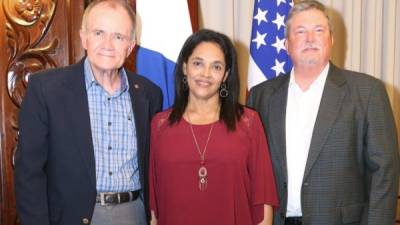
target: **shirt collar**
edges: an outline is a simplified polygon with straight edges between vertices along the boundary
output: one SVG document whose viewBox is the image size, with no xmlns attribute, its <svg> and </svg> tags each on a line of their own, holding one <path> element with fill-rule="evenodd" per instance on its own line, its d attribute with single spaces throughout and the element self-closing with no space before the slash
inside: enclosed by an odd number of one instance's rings
<svg viewBox="0 0 400 225">
<path fill-rule="evenodd" d="M 95 78 L 91 67 L 90 61 L 89 61 L 87 57 L 84 62 L 84 72 L 86 88 L 87 90 L 91 88 L 94 84 L 99 84 Z M 121 88 L 120 92 L 122 93 L 129 90 L 129 84 L 127 76 L 127 74 L 124 68 L 123 67 L 119 70 L 119 74 L 121 78 Z"/>
<path fill-rule="evenodd" d="M 324 86 L 328 73 L 330 67 L 330 63 L 327 63 L 327 64 L 318 76 L 316 80 L 314 80 L 312 84 L 311 84 L 309 89 L 311 89 L 316 86 Z M 290 75 L 289 86 L 295 86 L 299 88 L 297 83 L 295 81 L 294 76 L 295 72 L 294 67 L 291 71 Z"/>
</svg>

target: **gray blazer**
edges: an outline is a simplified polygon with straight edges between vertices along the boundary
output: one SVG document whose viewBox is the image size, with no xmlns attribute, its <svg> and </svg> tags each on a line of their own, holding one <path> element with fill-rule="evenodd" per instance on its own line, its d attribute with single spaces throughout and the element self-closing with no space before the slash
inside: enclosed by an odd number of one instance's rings
<svg viewBox="0 0 400 225">
<path fill-rule="evenodd" d="M 399 172 L 399 156 L 396 129 L 392 111 L 384 86 L 379 80 L 365 74 L 339 69 L 331 63 L 314 128 L 304 175 L 301 197 L 303 220 L 303 225 L 334 225 L 347 224 L 390 225 L 395 223 Z M 248 104 L 259 112 L 262 119 L 270 146 L 270 150 L 280 202 L 280 206 L 274 213 L 274 225 L 284 225 L 287 202 L 287 176 L 285 132 L 286 105 L 289 80 L 289 74 L 262 83 L 251 89 Z"/>
</svg>

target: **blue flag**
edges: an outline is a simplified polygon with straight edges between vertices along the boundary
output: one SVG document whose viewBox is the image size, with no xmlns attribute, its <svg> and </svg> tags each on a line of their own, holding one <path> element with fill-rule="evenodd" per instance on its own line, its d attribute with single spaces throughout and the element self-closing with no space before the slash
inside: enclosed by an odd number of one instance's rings
<svg viewBox="0 0 400 225">
<path fill-rule="evenodd" d="M 267 79 L 271 79 L 281 74 L 289 72 L 292 68 L 292 64 L 284 46 L 285 40 L 284 29 L 285 31 L 285 22 L 288 14 L 293 4 L 292 0 L 255 0 L 252 26 L 252 30 L 250 46 L 250 58 L 248 78 L 248 89 Z"/>
<path fill-rule="evenodd" d="M 192 30 L 187 0 L 177 0 L 173 1 L 159 0 L 136 0 L 137 17 L 138 43 L 139 47 L 136 56 L 136 67 L 137 73 L 148 78 L 160 87 L 163 93 L 163 109 L 170 107 L 174 101 L 174 70 L 179 53 L 187 37 L 192 34 Z"/>
</svg>

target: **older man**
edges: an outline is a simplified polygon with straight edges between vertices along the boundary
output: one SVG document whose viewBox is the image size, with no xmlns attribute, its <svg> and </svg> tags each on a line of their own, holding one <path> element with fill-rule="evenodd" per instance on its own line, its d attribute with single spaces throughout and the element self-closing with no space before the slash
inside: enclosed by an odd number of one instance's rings
<svg viewBox="0 0 400 225">
<path fill-rule="evenodd" d="M 286 27 L 286 48 L 293 62 L 294 67 L 290 74 L 260 84 L 251 90 L 248 104 L 260 112 L 269 141 L 281 206 L 274 215 L 274 225 L 332 225 L 347 224 L 390 225 L 395 223 L 396 199 L 398 188 L 399 164 L 398 145 L 395 125 L 389 101 L 383 84 L 378 80 L 365 74 L 339 69 L 329 61 L 333 40 L 331 23 L 324 6 L 316 1 L 302 1 L 294 6 L 288 17 Z"/>
<path fill-rule="evenodd" d="M 18 212 L 22 225 L 89 224 L 97 225 L 104 224 L 126 225 L 147 224 L 144 202 L 146 202 L 149 137 L 149 123 L 152 116 L 161 109 L 162 97 L 160 89 L 144 78 L 126 71 L 122 65 L 134 47 L 135 14 L 125 0 L 101 0 L 92 2 L 84 13 L 80 35 L 82 44 L 87 52 L 87 57 L 77 64 L 67 67 L 45 71 L 31 76 L 25 98 L 22 104 L 19 123 L 20 127 L 20 137 L 16 154 L 15 173 L 15 187 Z"/>
</svg>

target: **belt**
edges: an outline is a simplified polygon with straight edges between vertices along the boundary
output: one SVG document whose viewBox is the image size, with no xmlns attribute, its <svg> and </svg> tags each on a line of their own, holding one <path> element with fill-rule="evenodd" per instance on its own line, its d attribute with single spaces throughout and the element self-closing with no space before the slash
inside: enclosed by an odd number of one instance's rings
<svg viewBox="0 0 400 225">
<path fill-rule="evenodd" d="M 119 204 L 127 202 L 136 200 L 138 197 L 140 192 L 138 189 L 137 191 L 123 192 L 102 192 L 97 194 L 96 199 L 96 203 L 101 203 L 101 205 L 108 205 L 115 204 Z"/>
<path fill-rule="evenodd" d="M 285 225 L 302 225 L 302 217 L 288 217 L 286 218 L 285 219 Z"/>
</svg>

